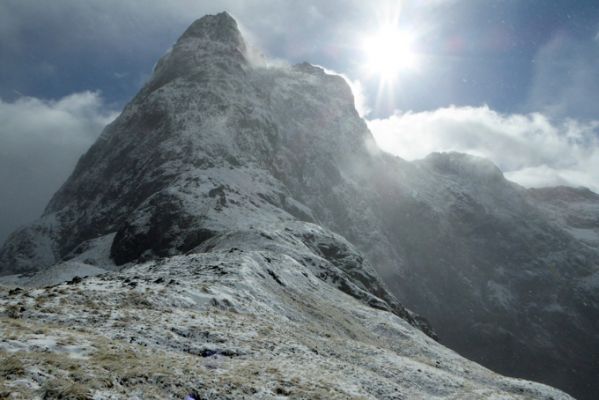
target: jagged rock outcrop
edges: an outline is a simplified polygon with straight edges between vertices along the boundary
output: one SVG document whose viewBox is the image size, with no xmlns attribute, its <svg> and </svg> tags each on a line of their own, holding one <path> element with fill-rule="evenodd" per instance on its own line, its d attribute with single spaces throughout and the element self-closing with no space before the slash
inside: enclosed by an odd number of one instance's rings
<svg viewBox="0 0 599 400">
<path fill-rule="evenodd" d="M 306 63 L 288 67 L 270 67 L 252 61 L 234 20 L 226 13 L 197 20 L 158 63 L 151 79 L 81 159 L 72 175 L 52 199 L 40 220 L 10 236 L 0 253 L 0 270 L 4 274 L 32 271 L 70 260 L 114 270 L 116 265 L 134 265 L 163 258 L 219 250 L 278 251 L 324 282 L 373 308 L 392 312 L 433 336 L 426 322 L 400 305 L 400 301 L 431 319 L 443 342 L 465 354 L 504 373 L 537 379 L 562 387 L 583 397 L 597 389 L 598 362 L 589 354 L 599 346 L 596 287 L 599 255 L 596 247 L 580 240 L 555 212 L 576 215 L 576 210 L 539 199 L 539 195 L 507 181 L 494 165 L 478 158 L 459 154 L 435 154 L 413 164 L 378 151 L 366 125 L 355 110 L 352 92 L 343 79 Z M 255 238 L 274 237 L 273 243 Z M 277 282 L 278 271 L 269 276 Z"/>
</svg>

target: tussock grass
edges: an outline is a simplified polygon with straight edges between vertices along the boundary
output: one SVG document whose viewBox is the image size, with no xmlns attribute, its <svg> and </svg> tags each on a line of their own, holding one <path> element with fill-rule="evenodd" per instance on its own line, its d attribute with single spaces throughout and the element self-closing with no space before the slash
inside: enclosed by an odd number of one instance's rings
<svg viewBox="0 0 599 400">
<path fill-rule="evenodd" d="M 152 303 L 148 300 L 147 295 L 137 292 L 131 292 L 127 294 L 127 295 L 123 303 L 126 305 L 136 308 L 140 308 L 147 309 L 152 308 Z"/>
<path fill-rule="evenodd" d="M 2 361 L 0 364 L 0 376 L 4 378 L 15 377 L 22 376 L 25 372 L 24 366 L 20 359 L 18 355 L 9 355 L 4 352 L 0 352 L 0 358 Z"/>
<path fill-rule="evenodd" d="M 5 311 L 8 317 L 14 319 L 16 319 L 21 318 L 22 314 L 21 310 L 22 306 L 18 304 L 12 304 L 7 306 L 6 305 Z"/>
<path fill-rule="evenodd" d="M 62 379 L 53 379 L 45 382 L 41 390 L 42 399 L 47 400 L 94 400 L 89 390 L 83 385 Z"/>
</svg>

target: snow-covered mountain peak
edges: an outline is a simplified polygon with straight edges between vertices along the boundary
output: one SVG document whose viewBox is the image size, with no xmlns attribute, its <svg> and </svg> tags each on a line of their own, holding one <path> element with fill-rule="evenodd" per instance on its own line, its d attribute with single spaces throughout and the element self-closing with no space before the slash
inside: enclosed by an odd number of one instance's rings
<svg viewBox="0 0 599 400">
<path fill-rule="evenodd" d="M 468 154 L 453 152 L 440 153 L 436 152 L 426 157 L 423 162 L 442 174 L 450 174 L 458 176 L 465 179 L 487 180 L 491 179 L 494 180 L 498 179 L 503 180 L 503 174 L 497 166 L 487 159 Z"/>
<path fill-rule="evenodd" d="M 240 73 L 248 64 L 247 48 L 236 21 L 228 13 L 224 12 L 219 14 L 205 16 L 195 21 L 183 34 L 169 51 L 158 61 L 151 79 L 142 92 L 142 95 L 146 95 L 174 80 L 183 77 L 196 80 L 204 79 L 208 76 L 223 74 L 231 75 Z"/>
<path fill-rule="evenodd" d="M 243 47 L 245 44 L 235 19 L 228 12 L 222 12 L 215 15 L 207 15 L 194 21 L 182 35 L 179 41 L 195 38 L 205 39 Z"/>
</svg>

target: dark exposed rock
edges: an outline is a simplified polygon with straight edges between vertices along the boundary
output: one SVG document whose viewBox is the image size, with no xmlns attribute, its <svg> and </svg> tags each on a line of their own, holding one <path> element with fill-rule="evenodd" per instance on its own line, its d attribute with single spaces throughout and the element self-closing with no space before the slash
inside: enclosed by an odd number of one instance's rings
<svg viewBox="0 0 599 400">
<path fill-rule="evenodd" d="M 68 285 L 72 285 L 80 283 L 84 279 L 80 278 L 82 277 L 76 276 L 71 279 L 71 280 L 67 282 Z"/>
</svg>

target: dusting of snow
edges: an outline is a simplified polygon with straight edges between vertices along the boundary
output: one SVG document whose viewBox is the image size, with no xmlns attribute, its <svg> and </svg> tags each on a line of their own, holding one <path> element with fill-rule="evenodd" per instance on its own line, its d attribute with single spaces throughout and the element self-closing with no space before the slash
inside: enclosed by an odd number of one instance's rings
<svg viewBox="0 0 599 400">
<path fill-rule="evenodd" d="M 549 387 L 521 380 L 502 377 L 462 357 L 431 339 L 399 317 L 387 311 L 375 309 L 342 292 L 329 282 L 318 277 L 313 267 L 299 259 L 297 249 L 272 233 L 273 239 L 264 238 L 261 246 L 255 237 L 253 247 L 270 248 L 275 241 L 278 250 L 236 250 L 218 243 L 210 252 L 169 258 L 132 266 L 122 271 L 84 279 L 77 283 L 10 294 L 3 288 L 0 300 L 3 309 L 16 305 L 23 308 L 18 318 L 1 316 L 0 331 L 4 339 L 0 344 L 0 353 L 5 357 L 18 354 L 21 368 L 15 368 L 14 377 L 0 383 L 3 391 L 35 399 L 44 397 L 50 383 L 67 379 L 74 385 L 86 382 L 83 390 L 91 397 L 101 399 L 131 397 L 132 392 L 140 398 L 182 398 L 193 391 L 206 398 L 240 398 L 271 399 L 280 397 L 346 399 L 396 399 L 400 398 L 455 399 L 570 399 L 567 395 Z M 231 238 L 222 239 L 232 245 Z"/>
</svg>

